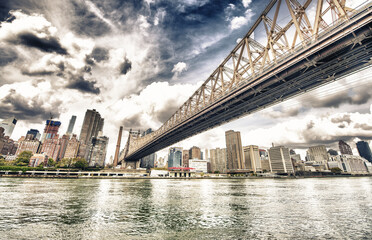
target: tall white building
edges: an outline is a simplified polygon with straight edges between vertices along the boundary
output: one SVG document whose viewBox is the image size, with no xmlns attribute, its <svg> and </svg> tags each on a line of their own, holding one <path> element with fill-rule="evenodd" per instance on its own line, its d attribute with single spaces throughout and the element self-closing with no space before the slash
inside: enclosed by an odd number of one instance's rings
<svg viewBox="0 0 372 240">
<path fill-rule="evenodd" d="M 244 160 L 245 164 L 245 168 L 251 171 L 256 172 L 260 172 L 262 171 L 261 160 L 258 146 L 252 145 L 248 146 L 243 147 Z"/>
<path fill-rule="evenodd" d="M 285 147 L 281 146 L 276 146 L 278 147 L 271 147 L 268 151 L 269 157 L 269 161 L 271 166 L 271 170 L 272 172 L 281 173 L 294 173 L 294 171 L 290 156 L 289 149 Z"/>
<path fill-rule="evenodd" d="M 0 123 L 0 127 L 3 127 L 4 129 L 4 135 L 7 136 L 11 137 L 12 134 L 14 129 L 17 122 L 17 119 L 13 117 L 9 117 L 11 118 L 5 119 Z"/>
</svg>

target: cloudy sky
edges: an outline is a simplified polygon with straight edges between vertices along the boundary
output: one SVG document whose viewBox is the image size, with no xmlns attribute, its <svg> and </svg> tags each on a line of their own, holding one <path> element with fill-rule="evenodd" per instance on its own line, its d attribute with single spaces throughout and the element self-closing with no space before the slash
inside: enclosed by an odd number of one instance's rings
<svg viewBox="0 0 372 240">
<path fill-rule="evenodd" d="M 202 0 L 126 0 L 122 1 L 116 0 L 66 0 L 62 1 L 42 0 L 1 0 L 0 8 L 0 119 L 14 116 L 19 120 L 12 137 L 17 140 L 31 128 L 43 129 L 43 122 L 52 115 L 62 122 L 61 135 L 66 131 L 71 114 L 77 116 L 74 132 L 79 134 L 86 109 L 97 109 L 105 119 L 104 134 L 110 138 L 107 158 L 113 155 L 119 126 L 123 125 L 125 130 L 134 129 L 159 128 L 173 113 L 205 80 L 234 47 L 238 39 L 244 35 L 269 1 L 233 0 L 220 1 Z M 176 145 L 186 148 L 196 145 L 202 148 L 225 147 L 224 132 L 230 129 L 241 131 L 243 145 L 253 144 L 268 148 L 273 143 L 286 145 L 303 153 L 308 146 L 322 144 L 336 149 L 335 142 L 342 138 L 355 148 L 355 140 L 372 140 L 372 92 L 371 69 L 363 71 L 275 106 L 229 123 L 183 141 Z M 126 131 L 122 139 L 125 143 L 127 136 Z M 166 149 L 157 155 L 164 156 Z"/>
</svg>

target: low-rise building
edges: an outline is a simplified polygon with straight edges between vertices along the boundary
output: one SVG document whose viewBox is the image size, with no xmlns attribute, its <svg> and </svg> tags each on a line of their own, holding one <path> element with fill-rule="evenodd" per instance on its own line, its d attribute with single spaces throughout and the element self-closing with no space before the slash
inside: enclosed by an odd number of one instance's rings
<svg viewBox="0 0 372 240">
<path fill-rule="evenodd" d="M 194 158 L 195 159 L 190 159 L 189 162 L 189 168 L 195 169 L 192 171 L 198 172 L 202 172 L 206 173 L 208 172 L 208 168 L 207 163 L 209 163 L 205 160 L 198 159 Z"/>
<path fill-rule="evenodd" d="M 48 160 L 48 156 L 46 154 L 42 153 L 43 154 L 34 154 L 30 159 L 29 166 L 32 167 L 37 167 L 42 164 L 45 165 L 47 164 Z"/>
</svg>

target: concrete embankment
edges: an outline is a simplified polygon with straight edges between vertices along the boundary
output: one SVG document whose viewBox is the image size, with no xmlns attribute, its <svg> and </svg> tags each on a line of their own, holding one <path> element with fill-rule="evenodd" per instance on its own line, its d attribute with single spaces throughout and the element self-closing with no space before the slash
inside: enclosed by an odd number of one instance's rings
<svg viewBox="0 0 372 240">
<path fill-rule="evenodd" d="M 78 172 L 56 171 L 14 171 L 0 170 L 0 177 L 19 178 L 49 178 L 82 179 L 88 179 L 86 178 L 95 179 L 264 179 L 271 178 L 288 179 L 311 178 L 348 177 L 363 177 L 367 176 L 371 177 L 372 175 L 356 175 L 346 174 L 332 175 L 300 176 L 277 176 L 273 175 L 267 176 L 242 176 L 214 175 L 195 176 L 189 177 L 171 177 L 167 176 L 163 177 L 152 177 L 142 172 L 138 173 L 132 172 L 106 172 L 108 171 L 100 172 L 84 172 L 82 171 Z"/>
</svg>

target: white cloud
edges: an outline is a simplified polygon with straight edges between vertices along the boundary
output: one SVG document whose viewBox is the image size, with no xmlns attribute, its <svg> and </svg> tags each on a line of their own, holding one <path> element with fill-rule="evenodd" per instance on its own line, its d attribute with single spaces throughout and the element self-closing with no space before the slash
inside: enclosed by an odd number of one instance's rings
<svg viewBox="0 0 372 240">
<path fill-rule="evenodd" d="M 252 0 L 242 0 L 242 3 L 245 8 L 246 8 L 251 4 Z"/>
<path fill-rule="evenodd" d="M 177 62 L 179 63 L 175 64 L 172 70 L 172 73 L 174 73 L 173 78 L 173 79 L 177 79 L 180 74 L 187 69 L 187 64 L 183 62 Z"/>
<path fill-rule="evenodd" d="M 230 23 L 230 29 L 235 30 L 233 29 L 237 29 L 247 24 L 251 19 L 254 15 L 254 14 L 251 9 L 247 9 L 244 16 L 239 16 L 233 17 Z"/>
<path fill-rule="evenodd" d="M 15 11 L 10 11 L 10 14 L 16 18 L 11 22 L 1 22 L 0 35 L 0 41 L 13 41 L 17 39 L 17 35 L 21 33 L 31 33 L 40 38 L 45 39 L 56 35 L 57 30 L 50 22 L 45 19 L 43 15 L 39 14 L 34 14 L 30 15 L 24 14 L 20 9 Z"/>
</svg>

